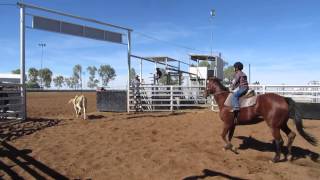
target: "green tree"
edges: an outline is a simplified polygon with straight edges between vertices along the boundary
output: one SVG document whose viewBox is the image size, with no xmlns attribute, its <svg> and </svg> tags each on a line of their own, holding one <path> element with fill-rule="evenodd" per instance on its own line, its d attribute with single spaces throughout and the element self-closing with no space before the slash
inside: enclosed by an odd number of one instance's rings
<svg viewBox="0 0 320 180">
<path fill-rule="evenodd" d="M 134 68 L 131 68 L 130 71 L 130 81 L 134 80 L 137 74 Z M 142 78 L 141 76 L 140 78 Z"/>
<path fill-rule="evenodd" d="M 40 88 L 39 83 L 38 85 L 38 81 L 39 71 L 35 68 L 29 68 L 28 73 L 28 77 L 29 79 L 27 83 L 26 82 L 26 87 L 29 88 Z"/>
<path fill-rule="evenodd" d="M 29 88 L 40 88 L 39 84 L 37 82 L 33 82 L 29 81 L 26 83 L 26 87 Z"/>
<path fill-rule="evenodd" d="M 116 76 L 115 70 L 109 65 L 101 65 L 98 71 L 100 78 L 101 76 L 102 85 L 107 86 L 110 81 L 111 81 L 112 79 L 113 81 Z"/>
<path fill-rule="evenodd" d="M 42 81 L 43 83 L 44 81 L 44 86 L 48 88 L 50 87 L 52 80 L 52 71 L 50 69 L 46 68 L 42 69 L 40 69 L 39 72 L 39 76 Z"/>
<path fill-rule="evenodd" d="M 81 65 L 78 64 L 74 66 L 73 69 L 73 81 L 76 85 L 75 87 L 76 89 L 80 87 L 81 79 L 81 75 L 82 69 Z"/>
<path fill-rule="evenodd" d="M 28 73 L 29 81 L 33 83 L 37 83 L 38 81 L 39 71 L 35 68 L 29 68 Z"/>
<path fill-rule="evenodd" d="M 99 80 L 95 78 L 96 72 L 97 72 L 97 68 L 94 66 L 90 66 L 88 67 L 87 68 L 88 73 L 89 71 L 90 77 L 89 75 L 89 80 L 87 84 L 89 88 L 94 88 L 98 86 Z"/>
<path fill-rule="evenodd" d="M 202 61 L 199 63 L 199 67 L 205 67 L 210 68 L 210 63 L 207 61 Z"/>
<path fill-rule="evenodd" d="M 161 73 L 162 71 L 162 76 L 159 80 L 159 84 L 168 85 L 177 85 L 179 84 L 179 80 L 178 76 L 168 76 L 170 75 L 166 73 L 165 69 L 160 69 Z"/>
<path fill-rule="evenodd" d="M 63 85 L 64 83 L 64 77 L 60 75 L 61 76 L 56 76 L 53 80 L 55 87 L 58 87 L 59 90 Z"/>
<path fill-rule="evenodd" d="M 14 69 L 16 70 L 12 70 L 11 73 L 14 74 L 20 74 L 20 69 Z"/>
<path fill-rule="evenodd" d="M 228 67 L 224 69 L 224 78 L 223 82 L 227 85 L 231 84 L 232 80 L 233 80 L 234 72 L 234 67 L 232 66 L 228 66 Z"/>
<path fill-rule="evenodd" d="M 75 79 L 73 78 L 75 77 L 68 77 L 70 78 L 65 78 L 65 82 L 67 86 L 71 89 L 76 89 L 77 83 Z"/>
<path fill-rule="evenodd" d="M 72 85 L 71 78 L 66 78 L 64 79 L 66 86 L 67 84 L 67 87 L 71 89 L 72 87 L 73 89 Z"/>
</svg>

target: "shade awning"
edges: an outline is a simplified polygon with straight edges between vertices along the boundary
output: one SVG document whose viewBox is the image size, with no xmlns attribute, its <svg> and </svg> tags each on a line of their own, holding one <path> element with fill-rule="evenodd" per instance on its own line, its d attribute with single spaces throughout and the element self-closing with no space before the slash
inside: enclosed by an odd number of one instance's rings
<svg viewBox="0 0 320 180">
<path fill-rule="evenodd" d="M 218 58 L 217 56 L 207 55 L 190 54 L 190 59 L 195 61 L 199 60 L 214 61 Z"/>
<path fill-rule="evenodd" d="M 159 62 L 165 62 L 168 61 L 166 62 L 173 61 L 180 61 L 166 56 L 155 56 L 153 57 L 146 57 L 144 58 L 151 59 L 154 61 Z"/>
</svg>

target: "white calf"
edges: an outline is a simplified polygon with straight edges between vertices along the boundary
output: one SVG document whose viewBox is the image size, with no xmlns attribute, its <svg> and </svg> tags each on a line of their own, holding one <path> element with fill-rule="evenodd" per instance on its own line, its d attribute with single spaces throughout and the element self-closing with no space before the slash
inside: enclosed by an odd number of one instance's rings
<svg viewBox="0 0 320 180">
<path fill-rule="evenodd" d="M 72 103 L 74 107 L 75 113 L 76 111 L 76 117 L 78 118 L 80 114 L 81 116 L 81 112 L 83 109 L 84 121 L 86 118 L 86 114 L 87 104 L 87 100 L 85 96 L 83 95 L 79 95 L 81 96 L 76 95 L 75 98 L 70 99 L 69 102 L 70 103 Z"/>
</svg>

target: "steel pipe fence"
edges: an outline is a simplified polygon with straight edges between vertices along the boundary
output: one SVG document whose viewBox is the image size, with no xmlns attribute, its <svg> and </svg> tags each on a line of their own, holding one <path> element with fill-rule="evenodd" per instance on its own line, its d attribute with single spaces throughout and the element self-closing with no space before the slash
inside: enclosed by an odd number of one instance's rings
<svg viewBox="0 0 320 180">
<path fill-rule="evenodd" d="M 130 101 L 129 100 L 130 111 L 173 111 L 179 109 L 195 107 L 200 107 L 207 106 L 207 99 L 203 96 L 205 88 L 205 86 L 172 86 L 150 85 L 143 85 L 139 87 L 130 87 L 129 97 Z"/>
<path fill-rule="evenodd" d="M 23 100 L 23 96 L 22 89 L 23 85 L 21 84 L 7 83 L 0 83 L 0 121 L 5 120 L 17 119 L 21 120 L 24 119 L 25 110 Z"/>
</svg>

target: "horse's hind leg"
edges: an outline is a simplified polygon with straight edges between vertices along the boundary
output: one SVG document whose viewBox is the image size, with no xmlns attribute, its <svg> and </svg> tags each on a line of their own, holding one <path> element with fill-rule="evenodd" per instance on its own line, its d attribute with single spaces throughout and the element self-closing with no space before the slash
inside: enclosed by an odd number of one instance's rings
<svg viewBox="0 0 320 180">
<path fill-rule="evenodd" d="M 283 144 L 283 142 L 280 132 L 280 128 L 272 128 L 272 134 L 274 138 L 275 147 L 276 154 L 272 161 L 272 162 L 277 163 L 275 162 L 279 162 L 281 155 L 281 148 Z"/>
<path fill-rule="evenodd" d="M 288 150 L 288 153 L 286 158 L 289 158 L 287 159 L 292 160 L 292 145 L 294 140 L 296 136 L 296 134 L 292 131 L 291 130 L 286 123 L 281 127 L 281 129 L 284 133 L 285 131 L 285 133 L 288 137 L 288 142 L 287 146 Z"/>
</svg>

